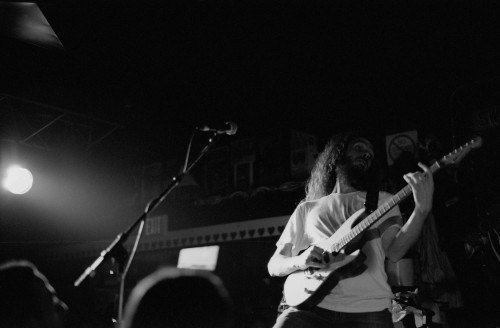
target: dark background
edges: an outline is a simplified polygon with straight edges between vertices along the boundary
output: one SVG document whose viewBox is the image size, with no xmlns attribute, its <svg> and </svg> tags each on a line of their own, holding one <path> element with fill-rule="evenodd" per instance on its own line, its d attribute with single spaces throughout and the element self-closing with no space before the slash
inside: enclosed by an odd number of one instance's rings
<svg viewBox="0 0 500 328">
<path fill-rule="evenodd" d="M 221 136 L 217 145 L 226 146 L 237 140 L 251 140 L 276 142 L 270 148 L 276 163 L 286 163 L 290 145 L 284 141 L 291 128 L 316 137 L 319 149 L 328 135 L 362 128 L 377 136 L 380 147 L 386 135 L 416 129 L 420 137 L 433 136 L 440 142 L 439 157 L 477 134 L 483 135 L 484 147 L 466 159 L 453 178 L 438 184 L 436 208 L 443 211 L 439 229 L 467 297 L 467 309 L 474 314 L 492 306 L 497 264 L 484 244 L 470 261 L 464 261 L 463 244 L 469 232 L 485 233 L 483 228 L 499 217 L 498 177 L 499 149 L 498 114 L 500 82 L 499 5 L 494 1 L 375 2 L 371 1 L 114 1 L 51 1 L 37 3 L 63 45 L 65 50 L 37 46 L 7 35 L 1 38 L 0 65 L 0 91 L 11 103 L 2 102 L 2 142 L 3 160 L 13 153 L 35 169 L 35 186 L 24 198 L 2 193 L 1 234 L 4 259 L 16 256 L 43 259 L 43 245 L 65 245 L 77 242 L 110 240 L 140 215 L 147 201 L 144 183 L 145 167 L 153 163 L 164 162 L 163 183 L 179 171 L 194 127 L 235 121 L 240 129 L 235 136 Z M 184 201 L 170 202 L 168 206 L 191 219 L 171 223 L 181 228 L 289 214 L 302 196 L 301 188 L 289 193 L 274 192 L 266 201 L 228 202 L 216 208 L 196 207 L 186 200 L 204 199 L 214 194 L 206 190 L 206 162 L 202 161 L 192 172 L 198 185 Z M 230 247 L 246 252 L 255 248 L 253 277 L 257 284 L 268 282 L 264 268 L 276 242 L 271 238 L 251 244 L 227 245 L 227 258 L 236 256 Z M 88 258 L 62 274 L 39 259 L 38 263 L 60 279 L 61 288 L 73 292 L 64 284 L 74 279 L 94 259 Z M 474 127 L 475 112 L 496 109 L 496 123 L 481 129 Z M 62 112 L 68 115 L 25 143 L 18 143 Z M 196 154 L 206 144 L 207 134 L 196 134 L 191 153 Z M 275 181 L 268 180 L 259 186 L 276 187 L 292 179 L 285 173 Z M 167 261 L 160 255 L 151 257 L 150 268 Z M 490 312 L 484 322 L 493 325 L 495 315 Z M 458 200 L 456 207 L 445 208 L 450 199 Z M 233 274 L 245 274 L 245 270 L 230 267 Z M 237 282 L 227 281 L 241 295 Z M 274 311 L 272 300 L 266 311 Z M 470 323 L 479 318 L 470 314 Z M 268 295 L 252 296 L 259 300 Z"/>
</svg>

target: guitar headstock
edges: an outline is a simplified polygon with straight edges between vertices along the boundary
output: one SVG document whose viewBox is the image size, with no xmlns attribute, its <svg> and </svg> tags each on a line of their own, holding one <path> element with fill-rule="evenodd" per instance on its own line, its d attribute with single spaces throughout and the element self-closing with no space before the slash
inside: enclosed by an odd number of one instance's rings
<svg viewBox="0 0 500 328">
<path fill-rule="evenodd" d="M 471 150 L 482 147 L 482 138 L 478 136 L 472 139 L 460 147 L 451 152 L 440 159 L 439 162 L 440 166 L 455 165 L 459 163 Z"/>
</svg>

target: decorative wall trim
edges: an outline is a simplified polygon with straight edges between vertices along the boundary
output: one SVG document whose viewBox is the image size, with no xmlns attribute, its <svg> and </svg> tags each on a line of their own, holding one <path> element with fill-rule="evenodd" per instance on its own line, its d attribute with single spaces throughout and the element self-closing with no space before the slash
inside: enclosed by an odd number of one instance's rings
<svg viewBox="0 0 500 328">
<path fill-rule="evenodd" d="M 144 252 L 165 249 L 174 249 L 188 247 L 195 247 L 205 245 L 227 243 L 253 239 L 278 237 L 283 230 L 290 216 L 279 216 L 270 218 L 260 219 L 188 229 L 173 231 L 168 231 L 157 236 L 150 236 L 142 239 L 138 247 L 138 252 Z M 69 260 L 73 259 L 93 257 L 97 258 L 102 250 L 106 248 L 112 240 L 68 245 L 64 247 L 56 247 L 50 256 L 52 260 Z M 125 245 L 125 249 L 131 249 L 136 234 L 130 236 Z"/>
</svg>

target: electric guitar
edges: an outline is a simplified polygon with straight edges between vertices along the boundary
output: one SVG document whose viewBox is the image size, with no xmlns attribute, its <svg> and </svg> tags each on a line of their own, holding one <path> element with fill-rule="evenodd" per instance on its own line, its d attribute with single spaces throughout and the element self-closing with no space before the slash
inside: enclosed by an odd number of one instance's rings
<svg viewBox="0 0 500 328">
<path fill-rule="evenodd" d="M 332 236 L 316 246 L 324 250 L 323 255 L 329 265 L 323 269 L 311 268 L 291 273 L 287 278 L 284 284 L 284 295 L 287 305 L 302 309 L 309 309 L 321 302 L 341 280 L 359 275 L 367 268 L 364 262 L 366 255 L 361 252 L 362 240 L 362 233 L 369 227 L 411 194 L 412 190 L 410 185 L 406 185 L 403 189 L 389 198 L 373 212 L 368 214 L 364 208 L 353 214 Z M 483 144 L 481 138 L 477 137 L 435 162 L 429 169 L 433 174 L 441 168 L 449 165 L 456 164 L 473 149 L 478 148 Z"/>
</svg>

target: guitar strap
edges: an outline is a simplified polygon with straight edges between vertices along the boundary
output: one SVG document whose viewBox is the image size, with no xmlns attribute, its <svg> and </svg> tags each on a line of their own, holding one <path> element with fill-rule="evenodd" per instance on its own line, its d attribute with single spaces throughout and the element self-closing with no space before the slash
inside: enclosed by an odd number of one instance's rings
<svg viewBox="0 0 500 328">
<path fill-rule="evenodd" d="M 379 190 L 378 185 L 375 183 L 371 183 L 367 189 L 366 199 L 364 204 L 366 212 L 369 214 L 376 210 L 378 208 Z"/>
</svg>

